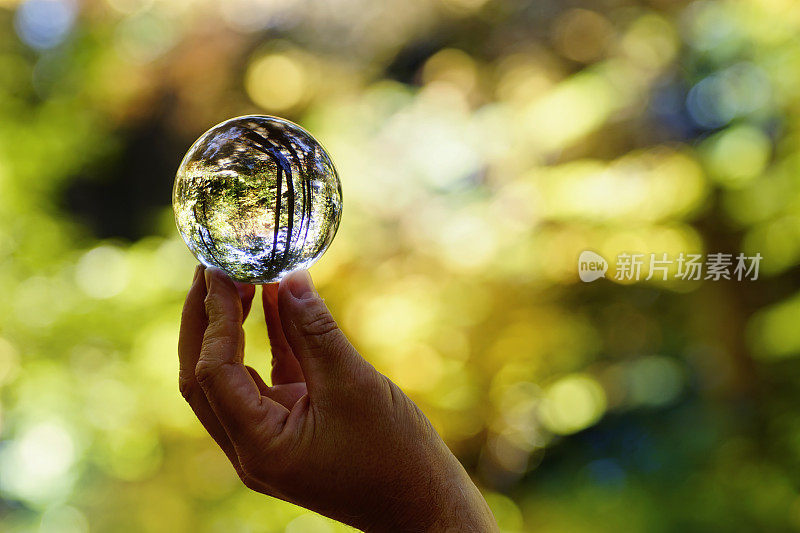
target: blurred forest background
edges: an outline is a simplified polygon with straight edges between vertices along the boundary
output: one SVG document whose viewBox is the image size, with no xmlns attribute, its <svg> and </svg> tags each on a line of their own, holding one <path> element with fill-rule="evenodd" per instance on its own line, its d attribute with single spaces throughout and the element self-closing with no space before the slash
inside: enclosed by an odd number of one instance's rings
<svg viewBox="0 0 800 533">
<path fill-rule="evenodd" d="M 312 272 L 340 324 L 363 354 L 416 400 L 482 487 L 505 532 L 800 531 L 800 4 L 792 0 L 385 0 L 0 0 L 0 529 L 5 532 L 243 532 L 329 533 L 348 529 L 291 505 L 246 491 L 178 394 L 176 347 L 180 309 L 195 263 L 175 229 L 170 202 L 174 173 L 185 151 L 204 130 L 231 116 L 268 112 L 296 121 L 314 134 L 330 151 L 342 178 L 345 210 L 338 237 Z M 613 260 L 619 253 L 762 253 L 758 281 L 578 281 L 577 257 L 586 248 Z M 265 370 L 269 355 L 258 308 L 247 323 L 247 362 Z"/>
</svg>

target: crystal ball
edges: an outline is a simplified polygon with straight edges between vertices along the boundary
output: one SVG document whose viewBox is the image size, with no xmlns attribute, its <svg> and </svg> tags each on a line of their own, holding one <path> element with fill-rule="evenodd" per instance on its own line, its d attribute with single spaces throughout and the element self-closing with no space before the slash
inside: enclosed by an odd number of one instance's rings
<svg viewBox="0 0 800 533">
<path fill-rule="evenodd" d="M 215 126 L 206 132 L 189 148 L 178 169 L 173 190 L 173 208 L 178 229 L 191 252 L 206 266 L 218 267 L 235 280 L 250 283 L 267 283 L 277 281 L 291 271 L 308 267 L 317 261 L 331 244 L 339 225 L 342 209 L 342 195 L 339 177 L 327 152 L 307 131 L 290 121 L 270 116 L 252 115 L 230 119 Z"/>
</svg>

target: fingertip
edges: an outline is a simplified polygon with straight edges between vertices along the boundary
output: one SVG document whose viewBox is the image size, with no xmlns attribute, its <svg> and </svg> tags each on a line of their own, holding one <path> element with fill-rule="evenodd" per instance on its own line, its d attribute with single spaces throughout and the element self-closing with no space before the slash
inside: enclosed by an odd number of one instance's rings
<svg viewBox="0 0 800 533">
<path fill-rule="evenodd" d="M 215 267 L 208 267 L 204 269 L 204 276 L 206 285 L 209 290 L 213 287 L 215 279 L 223 278 L 227 278 L 227 275 L 221 270 Z"/>
<path fill-rule="evenodd" d="M 319 297 L 308 270 L 303 269 L 290 272 L 280 283 L 281 287 L 285 287 L 291 296 L 299 300 L 305 300 Z"/>
<path fill-rule="evenodd" d="M 207 267 L 205 270 L 206 292 L 205 305 L 207 314 L 211 320 L 213 315 L 218 317 L 225 316 L 240 322 L 244 320 L 244 306 L 238 289 L 234 281 L 223 271 L 215 267 Z"/>
<path fill-rule="evenodd" d="M 192 281 L 193 285 L 196 282 L 203 272 L 205 267 L 201 264 L 197 264 L 194 270 Z"/>
<path fill-rule="evenodd" d="M 262 297 L 265 301 L 273 304 L 277 302 L 279 289 L 280 285 L 276 282 L 271 283 L 262 285 Z"/>
<path fill-rule="evenodd" d="M 255 285 L 233 281 L 237 290 L 242 306 L 243 314 L 243 318 L 247 317 L 251 308 L 256 289 L 255 290 Z"/>
<path fill-rule="evenodd" d="M 243 306 L 249 307 L 250 306 L 255 295 L 256 290 L 254 285 L 250 284 L 243 283 L 237 282 L 233 282 L 233 284 L 241 301 Z"/>
<path fill-rule="evenodd" d="M 195 290 L 199 288 L 205 290 L 206 286 L 204 275 L 205 267 L 203 264 L 197 264 L 194 270 L 192 281 L 190 286 L 190 290 Z"/>
<path fill-rule="evenodd" d="M 234 281 L 234 285 L 235 285 L 239 295 L 242 300 L 252 299 L 255 293 L 255 286 L 251 284 L 243 283 Z"/>
<path fill-rule="evenodd" d="M 277 313 L 279 297 L 279 282 L 262 285 L 262 302 L 268 325 L 269 325 L 271 315 L 277 321 Z"/>
<path fill-rule="evenodd" d="M 279 285 L 275 290 L 275 307 L 281 317 L 281 322 L 282 329 L 298 327 L 295 323 L 300 319 L 301 323 L 306 314 L 317 307 L 317 303 L 322 301 L 314 287 L 309 274 L 306 270 L 299 270 L 290 273 L 281 280 Z"/>
<path fill-rule="evenodd" d="M 206 267 L 204 271 L 204 275 L 207 289 L 209 293 L 220 291 L 227 291 L 233 293 L 241 297 L 242 293 L 237 285 L 237 282 L 233 281 L 227 273 L 216 267 Z M 254 292 L 254 286 L 251 290 Z"/>
</svg>

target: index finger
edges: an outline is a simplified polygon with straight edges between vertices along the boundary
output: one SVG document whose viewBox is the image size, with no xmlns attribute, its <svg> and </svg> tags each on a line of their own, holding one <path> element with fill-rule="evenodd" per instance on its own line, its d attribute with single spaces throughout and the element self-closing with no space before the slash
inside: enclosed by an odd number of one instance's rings
<svg viewBox="0 0 800 533">
<path fill-rule="evenodd" d="M 266 423 L 268 431 L 276 434 L 282 427 L 289 412 L 285 407 L 262 395 L 243 362 L 244 336 L 242 328 L 243 312 L 240 298 L 236 287 L 230 279 L 217 269 L 205 269 L 207 292 L 205 303 L 208 323 L 203 339 L 200 355 L 195 371 L 195 375 L 211 406 L 232 441 L 244 442 Z"/>
<path fill-rule="evenodd" d="M 179 386 L 181 394 L 190 406 L 206 430 L 222 449 L 239 473 L 241 468 L 233 446 L 226 432 L 214 413 L 195 378 L 195 370 L 201 350 L 202 342 L 207 323 L 204 302 L 206 291 L 203 265 L 197 265 L 191 287 L 187 295 L 182 314 L 178 347 L 179 363 Z"/>
</svg>

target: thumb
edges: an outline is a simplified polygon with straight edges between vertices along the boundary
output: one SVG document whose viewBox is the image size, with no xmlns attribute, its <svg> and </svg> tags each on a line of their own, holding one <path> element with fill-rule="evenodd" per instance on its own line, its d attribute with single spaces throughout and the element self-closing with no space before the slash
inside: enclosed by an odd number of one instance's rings
<svg viewBox="0 0 800 533">
<path fill-rule="evenodd" d="M 306 380 L 309 392 L 313 396 L 315 390 L 320 390 L 330 385 L 350 381 L 346 378 L 351 375 L 364 361 L 339 328 L 327 307 L 316 291 L 310 276 L 306 270 L 299 270 L 289 274 L 280 282 L 278 296 L 278 308 L 282 327 L 288 343 L 299 362 Z"/>
</svg>

